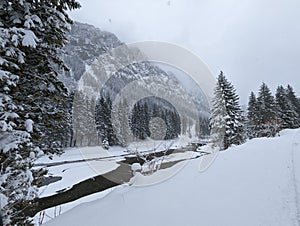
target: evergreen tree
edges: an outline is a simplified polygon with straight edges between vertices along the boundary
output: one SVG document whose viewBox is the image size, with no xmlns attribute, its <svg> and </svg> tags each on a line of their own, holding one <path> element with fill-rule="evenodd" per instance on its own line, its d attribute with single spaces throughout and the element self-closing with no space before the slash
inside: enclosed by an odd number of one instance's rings
<svg viewBox="0 0 300 226">
<path fill-rule="evenodd" d="M 100 138 L 103 146 L 107 148 L 108 148 L 108 138 L 107 129 L 108 125 L 107 124 L 107 120 L 109 119 L 109 115 L 108 106 L 104 96 L 101 96 L 98 101 L 95 111 L 95 116 L 96 124 L 98 135 Z"/>
<path fill-rule="evenodd" d="M 211 130 L 213 142 L 218 146 L 223 149 L 227 149 L 230 145 L 235 144 L 239 144 L 243 143 L 245 139 L 244 132 L 244 124 L 243 126 L 244 119 L 242 115 L 242 111 L 239 105 L 239 98 L 232 84 L 228 82 L 224 75 L 222 71 L 218 77 L 217 85 L 215 89 L 215 96 L 213 100 L 213 105 L 211 117 Z"/>
<path fill-rule="evenodd" d="M 63 146 L 68 147 L 72 147 L 75 145 L 74 142 L 74 134 L 72 122 L 73 120 L 72 108 L 73 104 L 74 94 L 73 92 L 69 94 L 65 102 L 64 103 L 63 107 L 65 110 L 65 117 L 64 124 L 65 128 L 63 132 L 61 133 L 64 140 L 65 145 Z"/>
<path fill-rule="evenodd" d="M 253 138 L 257 136 L 257 134 L 256 133 L 259 127 L 259 114 L 258 110 L 259 110 L 258 102 L 254 93 L 252 91 L 249 98 L 247 113 L 247 133 L 249 137 L 249 138 Z"/>
<path fill-rule="evenodd" d="M 203 134 L 206 138 L 209 134 L 210 136 L 210 125 L 209 127 L 210 118 L 208 117 L 201 120 L 200 128 L 202 128 L 201 131 L 203 131 Z"/>
<path fill-rule="evenodd" d="M 188 124 L 187 126 L 188 122 L 188 118 L 184 115 L 182 116 L 181 125 L 181 134 L 185 135 L 186 133 L 187 135 L 187 130 Z"/>
<path fill-rule="evenodd" d="M 130 121 L 130 125 L 132 132 L 134 136 L 135 137 L 139 137 L 139 128 L 138 124 L 140 120 L 139 103 L 140 102 L 136 103 L 133 107 L 131 114 Z"/>
<path fill-rule="evenodd" d="M 119 143 L 116 136 L 114 131 L 113 128 L 111 117 L 112 107 L 112 101 L 109 95 L 108 97 L 107 95 L 106 100 L 106 108 L 107 106 L 106 112 L 107 110 L 106 117 L 106 124 L 107 132 L 108 142 L 110 146 L 119 144 Z"/>
<path fill-rule="evenodd" d="M 264 83 L 263 83 L 260 88 L 259 93 L 257 100 L 258 104 L 258 122 L 259 126 L 257 129 L 257 134 L 259 137 L 262 136 L 274 136 L 278 132 L 279 124 L 277 113 L 278 110 L 276 106 L 275 100 L 268 86 Z"/>
<path fill-rule="evenodd" d="M 48 153 L 51 149 L 53 142 L 46 139 L 59 123 L 57 119 L 62 116 L 62 111 L 58 106 L 63 102 L 66 95 L 66 89 L 57 79 L 56 68 L 65 66 L 59 57 L 59 52 L 66 41 L 66 32 L 71 21 L 66 12 L 80 6 L 75 0 L 38 1 L 18 0 L 20 1 L 2 0 L 0 4 L 0 13 L 1 17 L 0 26 L 0 103 L 0 124 L 1 128 L 0 141 L 0 169 L 1 173 L 0 184 L 0 191 L 8 200 L 2 208 L 5 225 L 29 225 L 31 220 L 21 211 L 28 205 L 28 201 L 36 196 L 36 190 L 32 185 L 33 178 L 32 173 L 32 165 L 33 161 L 41 149 Z"/>
<path fill-rule="evenodd" d="M 191 138 L 192 138 L 192 132 L 193 120 L 190 118 L 188 118 L 188 132 L 187 130 L 188 134 L 188 137 Z"/>
<path fill-rule="evenodd" d="M 300 127 L 300 99 L 296 97 L 296 95 L 291 85 L 288 85 L 286 89 L 287 97 L 292 105 L 293 105 L 298 115 L 298 124 Z"/>
<path fill-rule="evenodd" d="M 177 135 L 180 135 L 181 131 L 180 122 L 180 116 L 177 114 L 179 113 L 173 112 L 170 113 L 171 117 L 171 127 L 173 128 L 172 132 L 173 131 L 171 135 L 173 139 L 174 138 L 179 136 Z"/>
<path fill-rule="evenodd" d="M 199 129 L 198 136 L 199 138 L 208 136 L 210 134 L 209 119 L 208 117 L 199 117 Z M 197 130 L 198 132 L 198 129 Z"/>
<path fill-rule="evenodd" d="M 106 148 L 107 148 L 112 145 L 116 145 L 119 144 L 119 143 L 113 128 L 111 116 L 112 110 L 112 103 L 109 95 L 105 97 L 101 96 L 100 98 L 97 102 L 95 109 L 95 118 L 96 128 L 98 135 L 102 142 L 102 145 Z"/>
<path fill-rule="evenodd" d="M 223 89 L 220 84 L 218 79 L 217 85 L 215 88 L 214 93 L 214 97 L 212 101 L 212 107 L 210 121 L 211 135 L 213 143 L 213 144 L 221 149 L 224 149 L 224 143 L 226 128 L 226 118 L 228 118 L 229 117 L 226 111 L 224 95 L 223 94 Z"/>
<path fill-rule="evenodd" d="M 149 123 L 150 119 L 149 110 L 147 103 L 143 103 L 140 102 L 136 103 L 133 109 L 131 119 L 132 131 L 134 136 L 139 139 L 144 139 L 150 136 Z"/>
<path fill-rule="evenodd" d="M 125 99 L 121 102 L 120 103 L 118 115 L 120 124 L 119 129 L 120 127 L 119 136 L 119 141 L 122 146 L 126 146 L 130 140 L 131 138 L 129 135 L 130 128 L 128 115 L 129 109 L 129 107 L 126 99 Z"/>
<path fill-rule="evenodd" d="M 142 105 L 141 106 L 141 120 L 139 124 L 140 124 L 141 131 L 141 135 L 142 139 L 144 139 L 148 137 L 150 137 L 150 133 L 149 126 L 150 117 L 149 113 L 150 113 L 149 107 L 147 102 L 146 102 Z"/>
<path fill-rule="evenodd" d="M 277 88 L 276 95 L 276 101 L 278 109 L 278 116 L 281 120 L 281 127 L 282 129 L 289 128 L 296 128 L 299 126 L 298 122 L 299 116 L 296 111 L 296 107 L 293 105 L 288 97 L 286 90 L 282 87 L 284 86 L 280 86 Z"/>
<path fill-rule="evenodd" d="M 76 108 L 73 113 L 73 120 L 72 118 L 73 123 L 74 139 L 73 137 L 74 142 L 74 146 L 81 146 L 83 145 L 83 141 L 85 134 L 85 116 L 86 112 L 85 97 L 83 93 L 81 92 L 77 92 L 79 93 L 75 93 L 75 97 L 73 103 L 74 108 Z"/>
<path fill-rule="evenodd" d="M 160 118 L 165 122 L 166 126 L 166 133 L 163 139 L 173 139 L 177 137 L 180 133 L 181 129 L 180 122 L 180 117 L 178 113 L 166 106 L 162 103 L 158 104 L 154 102 L 148 101 L 140 101 L 135 104 L 131 113 L 130 122 L 130 126 L 134 136 L 139 139 L 144 139 L 151 136 L 150 128 L 149 125 L 151 118 L 156 118 L 156 117 Z"/>
</svg>

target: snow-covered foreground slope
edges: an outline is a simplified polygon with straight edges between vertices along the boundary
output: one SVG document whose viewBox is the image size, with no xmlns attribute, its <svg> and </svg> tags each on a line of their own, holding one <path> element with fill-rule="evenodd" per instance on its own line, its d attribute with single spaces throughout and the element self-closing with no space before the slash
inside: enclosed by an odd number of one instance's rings
<svg viewBox="0 0 300 226">
<path fill-rule="evenodd" d="M 126 186 L 118 187 L 102 199 L 82 204 L 46 223 L 47 226 L 86 225 L 96 226 L 101 225 L 109 226 L 128 225 L 147 225 L 151 226 L 164 225 L 231 225 L 299 225 L 300 193 L 300 130 L 287 130 L 282 132 L 280 137 L 270 138 L 254 139 L 243 145 L 231 148 L 227 151 L 220 153 L 214 163 L 207 171 L 199 173 L 199 159 L 190 161 L 180 172 L 170 179 L 162 183 L 154 185 L 141 187 L 133 186 Z"/>
<path fill-rule="evenodd" d="M 83 162 L 80 160 L 114 156 L 119 156 L 124 154 L 128 154 L 128 152 L 134 152 L 138 149 L 141 152 L 156 152 L 163 151 L 169 148 L 178 148 L 186 146 L 192 140 L 182 135 L 181 137 L 173 140 L 161 141 L 156 141 L 149 139 L 139 142 L 132 142 L 127 149 L 117 146 L 111 147 L 108 151 L 104 150 L 100 147 L 96 146 L 91 147 L 71 148 L 66 149 L 62 155 L 54 155 L 51 160 L 47 156 L 43 156 L 34 163 L 39 164 L 53 164 L 66 161 L 80 161 L 78 162 L 47 167 L 48 175 L 62 178 L 62 179 L 48 185 L 44 186 L 39 189 L 39 196 L 40 198 L 53 195 L 62 190 L 66 190 L 78 183 L 84 180 L 116 169 L 119 165 L 116 161 L 120 161 L 124 159 L 124 157 L 115 158 L 116 162 L 111 159 L 105 159 L 102 161 L 90 161 Z M 168 159 L 171 161 L 176 161 L 192 154 L 186 153 L 183 156 L 182 153 L 175 156 L 169 156 L 164 159 L 165 163 Z"/>
</svg>

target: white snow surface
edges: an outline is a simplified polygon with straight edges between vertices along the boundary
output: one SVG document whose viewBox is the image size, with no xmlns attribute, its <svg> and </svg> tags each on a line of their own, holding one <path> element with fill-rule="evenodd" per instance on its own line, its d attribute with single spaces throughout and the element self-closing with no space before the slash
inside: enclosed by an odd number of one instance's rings
<svg viewBox="0 0 300 226">
<path fill-rule="evenodd" d="M 148 139 L 141 141 L 131 143 L 127 148 L 116 146 L 111 147 L 108 151 L 99 146 L 92 147 L 70 148 L 65 149 L 65 152 L 61 155 L 54 155 L 51 160 L 47 156 L 43 156 L 36 160 L 35 164 L 46 163 L 50 164 L 59 162 L 98 158 L 112 156 L 114 156 L 114 158 L 95 161 L 86 161 L 82 162 L 65 164 L 47 167 L 49 172 L 48 175 L 62 177 L 61 180 L 39 188 L 39 197 L 51 196 L 63 190 L 68 190 L 74 185 L 84 180 L 113 170 L 119 166 L 117 162 L 125 159 L 121 155 L 132 153 L 134 156 L 136 148 L 142 153 L 162 151 L 168 148 L 176 148 L 185 146 L 192 140 L 185 136 L 180 136 L 182 137 L 173 140 L 163 141 Z M 82 203 L 89 202 L 101 198 L 105 196 L 115 188 L 112 188 L 96 194 L 90 195 L 69 203 L 63 204 L 57 207 L 53 207 L 45 210 L 42 218 L 41 216 L 43 212 L 37 214 L 34 218 L 34 220 L 38 226 L 41 218 L 44 223 L 69 210 Z M 136 176 L 133 181 L 135 182 L 135 186 L 141 186 L 145 184 L 154 183 L 161 180 L 162 177 L 166 179 L 175 173 L 171 171 L 166 171 L 163 173 L 155 174 L 151 179 L 151 180 Z M 163 162 L 175 161 L 188 158 L 194 153 L 188 152 L 184 153 L 175 153 L 163 158 Z M 142 171 L 147 171 L 147 164 L 145 164 Z"/>
<path fill-rule="evenodd" d="M 87 162 L 72 163 L 49 167 L 47 168 L 49 171 L 48 175 L 57 176 L 61 176 L 62 179 L 54 183 L 44 186 L 39 189 L 39 197 L 43 197 L 52 195 L 56 193 L 61 190 L 68 189 L 74 185 L 86 179 L 91 178 L 95 176 L 100 175 L 113 170 L 117 168 L 119 164 L 113 161 L 90 161 L 92 162 L 85 161 Z M 74 148 L 66 149 L 64 155 L 60 156 L 55 155 L 52 160 L 45 156 L 38 159 L 35 163 L 53 163 L 63 161 L 69 161 L 87 159 L 99 158 L 111 156 L 105 151 L 101 151 L 103 148 L 95 146 L 97 147 L 90 147 Z"/>
<path fill-rule="evenodd" d="M 129 226 L 141 225 L 146 226 L 185 225 L 194 226 L 203 225 L 222 226 L 257 225 L 300 225 L 300 219 L 300 129 L 296 130 L 284 130 L 279 137 L 253 139 L 242 145 L 230 148 L 226 151 L 220 153 L 214 163 L 205 172 L 199 173 L 199 159 L 191 160 L 175 176 L 161 183 L 147 186 L 121 186 L 117 187 L 105 197 L 89 202 L 80 204 L 69 211 L 46 223 L 45 226 L 77 226 L 82 225 L 95 226 L 100 225 L 111 226 Z M 144 176 L 143 180 L 152 180 L 155 175 Z M 142 175 L 138 174 L 137 182 L 141 180 Z M 165 173 L 165 169 L 156 173 Z M 134 179 L 130 182 L 134 184 Z"/>
<path fill-rule="evenodd" d="M 22 42 L 23 47 L 24 46 L 33 47 L 35 48 L 37 44 L 36 42 L 38 41 L 38 40 L 34 33 L 30 30 L 25 30 L 24 28 L 23 32 L 24 34 Z"/>
<path fill-rule="evenodd" d="M 140 153 L 145 152 L 157 152 L 167 150 L 171 148 L 178 148 L 183 147 L 187 145 L 194 140 L 185 135 L 182 135 L 178 137 L 178 138 L 170 140 L 154 140 L 150 138 L 149 138 L 135 142 L 130 143 L 127 148 L 126 148 L 128 152 L 133 153 L 137 151 Z"/>
<path fill-rule="evenodd" d="M 25 122 L 25 125 L 27 132 L 32 132 L 33 130 L 33 124 L 34 124 L 33 120 L 29 119 L 28 118 Z"/>
<path fill-rule="evenodd" d="M 68 189 L 74 185 L 84 180 L 116 169 L 120 165 L 116 162 L 124 159 L 123 154 L 135 153 L 135 150 L 138 149 L 140 153 L 164 151 L 169 148 L 176 148 L 185 146 L 191 140 L 184 136 L 182 136 L 174 140 L 162 141 L 155 141 L 151 139 L 148 139 L 144 141 L 136 142 L 131 143 L 127 148 L 116 146 L 111 147 L 108 151 L 99 146 L 91 147 L 71 148 L 67 148 L 62 155 L 54 155 L 51 160 L 47 156 L 43 156 L 36 160 L 35 164 L 45 163 L 53 163 L 67 161 L 73 161 L 87 159 L 99 158 L 111 156 L 121 156 L 110 159 L 106 159 L 95 161 L 87 161 L 75 163 L 65 164 L 55 166 L 47 167 L 50 176 L 59 176 L 63 179 L 51 184 L 39 188 L 39 197 L 43 197 L 52 195 L 62 190 Z M 167 156 L 164 160 L 164 162 L 170 161 L 174 161 L 191 156 L 191 153 L 178 153 L 174 155 Z"/>
</svg>

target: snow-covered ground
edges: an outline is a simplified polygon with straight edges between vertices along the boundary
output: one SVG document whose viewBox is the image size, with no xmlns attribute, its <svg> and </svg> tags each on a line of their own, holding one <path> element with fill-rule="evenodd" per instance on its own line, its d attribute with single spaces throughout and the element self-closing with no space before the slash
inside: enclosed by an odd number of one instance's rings
<svg viewBox="0 0 300 226">
<path fill-rule="evenodd" d="M 48 175 L 62 177 L 62 179 L 54 183 L 44 186 L 39 189 L 39 197 L 49 196 L 54 194 L 58 191 L 70 188 L 71 186 L 84 180 L 116 169 L 120 165 L 116 162 L 124 159 L 123 154 L 134 153 L 137 149 L 139 153 L 152 152 L 157 152 L 167 150 L 170 148 L 179 148 L 187 145 L 192 140 L 184 136 L 177 138 L 178 139 L 163 141 L 155 141 L 151 139 L 148 139 L 144 141 L 134 142 L 130 144 L 126 149 L 118 146 L 112 147 L 107 151 L 100 147 L 92 147 L 70 148 L 66 149 L 62 155 L 54 155 L 52 159 L 50 159 L 46 156 L 39 158 L 36 162 L 36 164 L 50 164 L 67 161 L 74 161 L 78 160 L 100 158 L 112 156 L 122 156 L 120 157 L 115 157 L 111 159 L 106 159 L 94 161 L 87 161 L 75 163 L 63 164 L 55 166 L 47 167 L 49 172 Z M 175 161 L 187 157 L 192 154 L 183 154 L 176 156 L 172 155 L 165 158 L 163 162 L 170 161 Z"/>
<path fill-rule="evenodd" d="M 121 155 L 132 153 L 133 156 L 138 149 L 138 153 L 148 153 L 164 151 L 170 148 L 176 149 L 188 145 L 192 140 L 186 136 L 182 136 L 173 140 L 162 141 L 149 139 L 137 142 L 133 142 L 126 148 L 117 146 L 111 147 L 108 151 L 103 149 L 102 147 L 92 147 L 70 148 L 66 149 L 62 155 L 54 155 L 51 160 L 45 156 L 39 158 L 35 163 L 38 164 L 50 164 L 68 161 L 81 161 L 82 162 L 75 162 L 47 167 L 49 176 L 61 177 L 62 179 L 48 185 L 39 188 L 39 197 L 44 197 L 53 195 L 61 191 L 69 189 L 74 185 L 86 179 L 100 175 L 113 170 L 119 166 L 118 162 L 125 158 Z M 34 219 L 38 223 L 42 217 L 43 218 L 42 222 L 46 222 L 82 203 L 102 198 L 108 194 L 113 188 L 102 192 L 88 196 L 72 202 L 48 209 L 36 215 Z M 195 153 L 189 152 L 184 153 L 175 153 L 161 158 L 161 160 L 155 160 L 154 163 L 157 164 L 181 160 L 190 158 Z M 152 167 L 151 162 L 143 165 L 143 171 L 147 171 L 147 168 Z M 82 161 L 80 160 L 86 159 L 103 158 L 103 160 L 91 161 Z M 112 155 L 113 158 L 104 158 Z M 173 171 L 168 173 L 172 175 Z"/>
<path fill-rule="evenodd" d="M 48 167 L 49 172 L 48 175 L 54 176 L 58 176 L 62 177 L 62 179 L 54 183 L 44 186 L 39 189 L 39 197 L 43 197 L 52 195 L 58 192 L 58 191 L 67 189 L 71 187 L 71 186 L 84 180 L 107 172 L 115 169 L 120 165 L 113 161 L 93 161 L 89 162 L 81 162 Z M 98 158 L 111 156 L 105 151 L 101 151 L 100 147 L 86 147 L 84 148 L 77 148 L 67 149 L 63 155 L 59 156 L 54 155 L 52 161 L 47 157 L 43 157 L 38 159 L 36 163 L 52 163 L 64 161 L 69 161 L 80 160 L 90 158 Z"/>
<path fill-rule="evenodd" d="M 300 193 L 300 129 L 297 130 L 286 130 L 281 133 L 281 137 L 253 139 L 243 145 L 230 148 L 227 152 L 221 152 L 212 166 L 204 172 L 199 173 L 199 159 L 191 160 L 173 177 L 168 180 L 158 184 L 147 186 L 120 186 L 116 188 L 106 196 L 97 200 L 81 204 L 67 212 L 46 223 L 45 226 L 88 225 L 94 226 L 99 225 L 109 226 L 128 225 L 210 225 L 300 225 L 299 205 Z M 149 180 L 158 175 L 141 178 L 141 174 L 137 174 L 136 181 Z M 165 173 L 164 169 L 155 174 Z M 133 178 L 131 182 L 135 183 Z"/>
</svg>

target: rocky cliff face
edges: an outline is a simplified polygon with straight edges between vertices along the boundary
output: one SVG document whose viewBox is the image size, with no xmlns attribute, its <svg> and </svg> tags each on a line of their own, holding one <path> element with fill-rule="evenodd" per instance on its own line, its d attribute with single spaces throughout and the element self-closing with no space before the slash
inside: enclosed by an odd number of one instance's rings
<svg viewBox="0 0 300 226">
<path fill-rule="evenodd" d="M 71 70 L 60 77 L 71 90 L 78 86 L 78 82 L 84 73 L 91 69 L 91 65 L 102 55 L 119 46 L 124 45 L 113 33 L 101 30 L 91 25 L 75 22 L 72 26 L 69 36 L 69 43 L 65 46 L 64 61 Z M 147 62 L 145 57 L 145 62 L 133 65 L 127 65 L 116 73 L 116 78 L 122 78 L 128 81 L 151 75 L 160 77 L 162 81 L 172 80 L 175 83 L 179 83 L 178 79 L 170 73 L 167 73 L 157 66 L 151 63 Z M 106 74 L 114 69 L 120 59 L 114 59 L 114 56 L 110 56 L 109 62 L 102 62 L 103 64 L 101 70 L 106 72 Z M 137 49 L 135 53 L 130 52 L 124 47 L 122 49 L 124 57 L 129 61 L 133 54 L 142 54 Z M 200 104 L 205 101 L 200 91 L 197 97 L 194 91 L 192 99 Z M 114 81 L 114 87 L 109 87 L 115 90 L 119 89 L 121 82 Z M 182 91 L 187 92 L 186 87 L 183 87 Z"/>
<path fill-rule="evenodd" d="M 63 74 L 59 77 L 66 84 L 68 88 L 72 90 L 77 87 L 77 83 L 86 70 L 86 65 L 90 65 L 95 58 L 111 49 L 116 47 L 122 44 L 118 38 L 113 34 L 109 32 L 103 31 L 91 25 L 77 22 L 74 23 L 68 36 L 69 41 L 64 50 L 63 58 L 70 71 Z"/>
<path fill-rule="evenodd" d="M 128 99 L 133 99 L 146 95 L 143 90 L 150 90 L 152 95 L 172 100 L 175 96 L 180 98 L 174 102 L 181 104 L 174 107 L 182 112 L 189 118 L 207 118 L 209 114 L 209 110 L 208 103 L 203 93 L 199 90 L 198 94 L 189 92 L 189 87 L 185 87 L 180 84 L 180 79 L 172 73 L 166 72 L 157 65 L 147 61 L 147 59 L 139 49 L 130 49 L 113 34 L 109 32 L 103 31 L 91 25 L 75 22 L 72 26 L 69 36 L 69 41 L 64 50 L 63 57 L 66 64 L 70 70 L 60 75 L 60 79 L 63 81 L 70 91 L 79 90 L 83 91 L 88 97 L 99 97 L 100 94 L 107 95 L 113 100 L 121 93 Z M 145 60 L 133 63 L 137 57 Z M 195 106 L 196 112 L 191 110 L 191 105 Z M 127 89 L 127 96 L 121 92 Z M 153 98 L 154 103 L 157 100 Z M 164 108 L 169 108 L 165 105 Z M 195 120 L 193 124 L 197 123 Z"/>
</svg>

